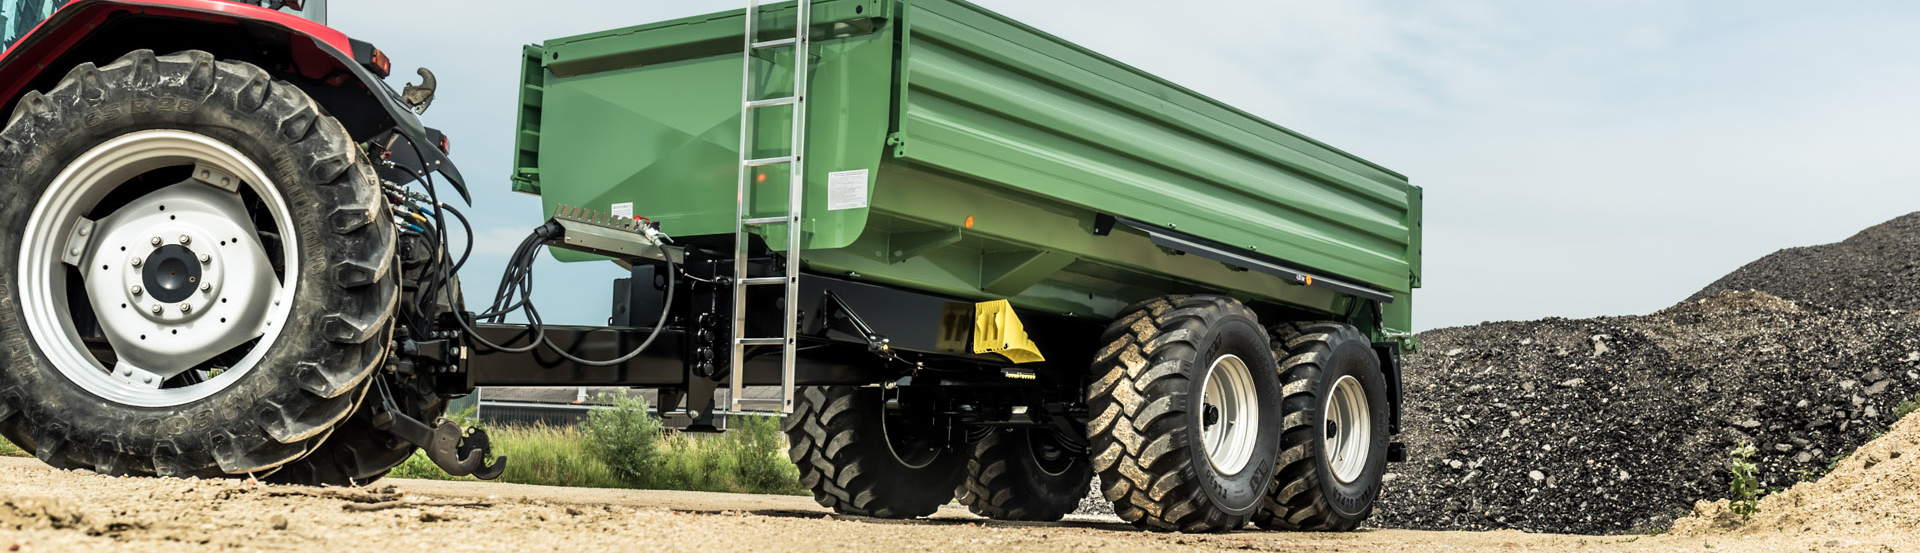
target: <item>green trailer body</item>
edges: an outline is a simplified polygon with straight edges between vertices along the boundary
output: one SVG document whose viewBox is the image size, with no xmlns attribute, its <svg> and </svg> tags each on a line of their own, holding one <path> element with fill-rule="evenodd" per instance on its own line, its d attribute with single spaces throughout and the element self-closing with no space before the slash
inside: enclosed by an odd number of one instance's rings
<svg viewBox="0 0 1920 553">
<path fill-rule="evenodd" d="M 1410 292 L 1420 284 L 1421 190 L 1394 172 L 1002 16 L 959 0 L 822 0 L 814 3 L 802 259 L 808 270 L 963 298 L 1008 299 L 1021 309 L 1106 318 L 1135 300 L 1183 291 L 1216 291 L 1296 317 L 1338 318 L 1374 330 L 1376 340 L 1411 330 Z M 551 40 L 525 49 L 514 190 L 541 196 L 547 214 L 561 204 L 605 210 L 624 202 L 677 237 L 730 236 L 737 225 L 735 198 L 741 126 L 742 12 L 734 11 Z M 1145 223 L 1379 292 L 1382 322 L 1352 294 L 1164 248 L 1136 228 L 1103 229 L 1107 216 Z M 759 98 L 790 94 L 791 54 L 762 54 L 753 62 Z M 780 155 L 787 143 L 784 107 L 755 110 L 756 157 Z M 758 215 L 785 213 L 786 168 L 773 167 L 753 178 Z M 794 7 L 765 7 L 768 36 L 791 32 Z M 767 244 L 784 247 L 783 227 L 765 227 Z M 564 261 L 600 259 L 556 250 Z"/>
</svg>

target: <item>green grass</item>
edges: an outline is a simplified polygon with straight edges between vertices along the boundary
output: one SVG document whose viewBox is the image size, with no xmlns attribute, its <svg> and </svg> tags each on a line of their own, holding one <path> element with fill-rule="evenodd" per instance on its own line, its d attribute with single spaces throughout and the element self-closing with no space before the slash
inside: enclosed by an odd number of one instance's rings
<svg viewBox="0 0 1920 553">
<path fill-rule="evenodd" d="M 730 431 L 720 435 L 662 434 L 661 423 L 647 414 L 646 405 L 636 399 L 618 401 L 614 408 L 593 411 L 579 427 L 507 426 L 487 429 L 497 454 L 508 456 L 507 468 L 499 482 L 560 486 L 807 495 L 797 484 L 798 470 L 785 457 L 777 420 L 763 417 L 741 417 Z M 418 451 L 389 475 L 394 477 L 446 480 L 475 480 L 470 477 L 449 477 Z"/>
<path fill-rule="evenodd" d="M 586 442 L 580 432 L 573 428 L 544 426 L 525 427 L 499 427 L 489 430 L 495 454 L 508 456 L 507 469 L 498 481 L 559 486 L 616 488 L 628 486 L 601 460 L 587 451 Z M 389 475 L 395 477 L 446 480 L 476 480 L 470 477 L 450 477 L 421 452 L 417 452 Z"/>
<path fill-rule="evenodd" d="M 33 457 L 17 446 L 4 439 L 0 439 L 0 456 L 7 457 Z"/>
</svg>

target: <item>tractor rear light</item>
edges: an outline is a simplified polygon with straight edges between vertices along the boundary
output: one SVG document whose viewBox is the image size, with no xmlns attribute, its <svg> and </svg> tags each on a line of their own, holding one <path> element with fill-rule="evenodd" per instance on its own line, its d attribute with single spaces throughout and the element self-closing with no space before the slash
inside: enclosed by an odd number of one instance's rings
<svg viewBox="0 0 1920 553">
<path fill-rule="evenodd" d="M 386 54 L 369 43 L 353 39 L 349 39 L 352 50 L 351 54 L 355 62 L 372 71 L 380 77 L 385 78 L 391 74 L 391 62 Z"/>
<path fill-rule="evenodd" d="M 383 77 L 390 75 L 391 69 L 391 63 L 389 58 L 381 50 L 375 49 L 372 54 L 371 67 L 377 74 Z"/>
<path fill-rule="evenodd" d="M 429 127 L 427 131 L 426 139 L 432 146 L 437 148 L 445 154 L 450 155 L 451 143 L 447 135 L 442 131 Z"/>
</svg>

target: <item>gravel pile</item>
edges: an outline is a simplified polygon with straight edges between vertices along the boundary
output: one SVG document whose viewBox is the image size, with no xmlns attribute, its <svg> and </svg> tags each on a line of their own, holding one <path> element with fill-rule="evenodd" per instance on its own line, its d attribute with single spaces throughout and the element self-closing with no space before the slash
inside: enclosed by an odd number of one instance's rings
<svg viewBox="0 0 1920 553">
<path fill-rule="evenodd" d="M 1679 305 L 1650 315 L 1492 323 L 1422 333 L 1422 352 L 1406 359 L 1408 463 L 1390 466 L 1389 483 L 1372 524 L 1383 527 L 1431 529 L 1506 529 L 1582 533 L 1619 533 L 1663 529 L 1697 502 L 1727 496 L 1726 454 L 1743 442 L 1755 444 L 1764 486 L 1781 488 L 1825 474 L 1837 459 L 1894 423 L 1896 406 L 1920 393 L 1920 291 L 1920 212 L 1870 228 L 1841 243 L 1783 250 L 1744 267 Z"/>
<path fill-rule="evenodd" d="M 1843 308 L 1920 310 L 1920 213 L 1913 213 L 1869 228 L 1839 243 L 1782 250 L 1746 265 L 1710 285 L 1688 300 L 1697 300 L 1729 291 L 1760 290 L 1791 301 Z"/>
</svg>

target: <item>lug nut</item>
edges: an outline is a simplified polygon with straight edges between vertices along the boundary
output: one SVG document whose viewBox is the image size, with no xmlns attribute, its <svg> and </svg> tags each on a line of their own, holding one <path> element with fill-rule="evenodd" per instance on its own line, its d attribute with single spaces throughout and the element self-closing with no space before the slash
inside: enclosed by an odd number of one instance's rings
<svg viewBox="0 0 1920 553">
<path fill-rule="evenodd" d="M 150 244 L 155 247 L 159 247 L 164 241 L 159 237 L 156 236 L 151 238 Z"/>
<path fill-rule="evenodd" d="M 202 283 L 201 290 L 204 293 L 211 291 L 211 283 Z"/>
<path fill-rule="evenodd" d="M 143 289 L 140 285 L 136 285 L 131 288 L 131 293 L 135 296 L 139 296 L 143 294 Z"/>
<path fill-rule="evenodd" d="M 182 234 L 184 235 L 179 236 L 178 240 L 181 245 L 188 245 L 191 243 L 191 239 L 189 236 Z"/>
<path fill-rule="evenodd" d="M 183 313 L 190 313 L 192 309 L 190 304 L 184 303 L 180 305 L 180 311 Z"/>
<path fill-rule="evenodd" d="M 210 254 L 201 254 L 199 259 L 202 264 L 210 264 L 211 260 Z"/>
<path fill-rule="evenodd" d="M 133 268 L 137 268 L 141 267 L 142 263 L 143 263 L 141 259 L 137 257 L 133 257 L 130 262 Z"/>
<path fill-rule="evenodd" d="M 163 308 L 160 304 L 156 304 L 151 307 L 151 313 L 155 315 L 161 315 L 163 312 Z"/>
</svg>

